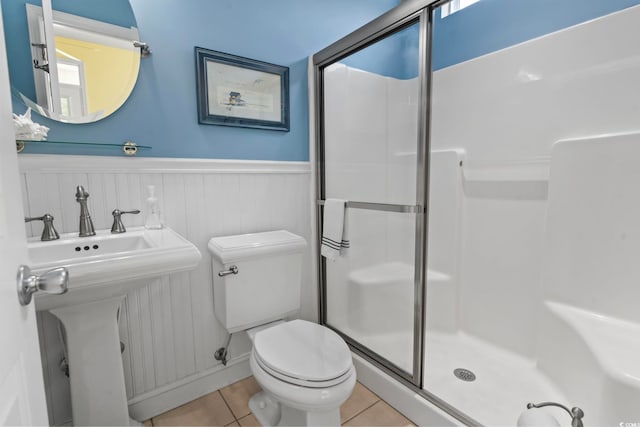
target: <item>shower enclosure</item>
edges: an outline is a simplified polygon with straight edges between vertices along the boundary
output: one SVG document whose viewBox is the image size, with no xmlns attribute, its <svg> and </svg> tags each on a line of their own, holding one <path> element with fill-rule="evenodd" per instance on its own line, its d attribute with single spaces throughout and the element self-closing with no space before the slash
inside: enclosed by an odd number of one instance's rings
<svg viewBox="0 0 640 427">
<path fill-rule="evenodd" d="M 330 198 L 345 199 L 349 238 L 353 243 L 347 255 L 334 261 L 320 260 L 321 322 L 339 332 L 353 349 L 410 386 L 428 395 L 422 388 L 424 373 L 425 307 L 425 280 L 447 280 L 444 274 L 426 269 L 429 152 L 428 148 L 430 64 L 429 43 L 431 17 L 428 8 L 409 10 L 398 8 L 314 56 L 316 67 L 316 93 L 318 105 L 317 170 L 318 217 L 322 218 L 324 200 Z M 440 405 L 455 410 L 435 396 L 429 396 Z"/>
<path fill-rule="evenodd" d="M 640 366 L 630 355 L 640 352 L 640 315 L 631 302 L 640 300 L 640 263 L 633 261 L 640 250 L 640 204 L 632 195 L 640 174 L 633 162 L 640 154 L 640 103 L 640 45 L 634 42 L 640 37 L 640 0 L 574 1 L 546 10 L 538 2 L 413 0 L 405 3 L 314 55 L 316 119 L 318 234 L 322 233 L 323 202 L 330 197 L 346 200 L 350 245 L 349 254 L 332 261 L 319 258 L 320 322 L 340 333 L 355 352 L 465 424 L 514 425 L 529 403 L 551 401 L 584 409 L 586 426 L 640 422 Z M 543 409 L 551 417 L 566 425 L 570 418 L 561 408 Z"/>
</svg>

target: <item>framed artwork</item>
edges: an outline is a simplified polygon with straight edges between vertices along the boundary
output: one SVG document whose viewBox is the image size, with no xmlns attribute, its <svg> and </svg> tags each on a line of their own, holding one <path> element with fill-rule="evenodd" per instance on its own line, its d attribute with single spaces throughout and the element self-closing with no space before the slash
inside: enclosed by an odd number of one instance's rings
<svg viewBox="0 0 640 427">
<path fill-rule="evenodd" d="M 196 63 L 198 118 L 200 124 L 207 124 L 289 131 L 289 69 L 286 67 L 207 49 L 195 47 Z"/>
</svg>

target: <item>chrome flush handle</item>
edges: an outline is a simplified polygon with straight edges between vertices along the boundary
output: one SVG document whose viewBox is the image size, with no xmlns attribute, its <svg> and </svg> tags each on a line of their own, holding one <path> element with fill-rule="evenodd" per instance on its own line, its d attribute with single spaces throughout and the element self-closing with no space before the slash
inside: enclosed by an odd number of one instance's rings
<svg viewBox="0 0 640 427">
<path fill-rule="evenodd" d="M 221 277 L 222 277 L 233 274 L 235 275 L 238 274 L 239 271 L 237 266 L 235 265 L 231 265 L 228 270 L 225 270 L 218 272 L 218 276 Z"/>
</svg>

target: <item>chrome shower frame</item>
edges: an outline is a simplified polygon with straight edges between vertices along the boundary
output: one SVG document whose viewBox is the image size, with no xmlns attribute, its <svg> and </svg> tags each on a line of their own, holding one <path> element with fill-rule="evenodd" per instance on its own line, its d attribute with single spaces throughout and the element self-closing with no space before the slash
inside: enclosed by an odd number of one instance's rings
<svg viewBox="0 0 640 427">
<path fill-rule="evenodd" d="M 352 350 L 435 405 L 467 425 L 481 425 L 477 421 L 423 388 L 424 369 L 426 288 L 429 176 L 431 80 L 431 47 L 433 10 L 447 1 L 437 0 L 406 0 L 395 8 L 313 55 L 315 96 L 316 184 L 316 219 L 317 235 L 322 236 L 322 211 L 325 198 L 324 118 L 323 72 L 326 67 L 372 44 L 393 33 L 416 23 L 420 23 L 419 62 L 420 95 L 418 110 L 419 116 L 417 150 L 416 205 L 397 205 L 349 201 L 351 208 L 398 212 L 409 212 L 416 214 L 415 238 L 414 319 L 413 354 L 413 368 L 411 373 L 406 372 L 389 360 L 374 352 L 327 323 L 327 308 L 326 265 L 318 247 L 319 319 L 320 323 L 332 329 L 341 335 Z"/>
</svg>

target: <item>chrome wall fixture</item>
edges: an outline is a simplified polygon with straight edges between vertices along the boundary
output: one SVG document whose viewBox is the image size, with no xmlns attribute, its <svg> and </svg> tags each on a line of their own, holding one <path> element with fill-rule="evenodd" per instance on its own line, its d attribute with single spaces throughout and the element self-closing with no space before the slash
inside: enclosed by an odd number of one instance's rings
<svg viewBox="0 0 640 427">
<path fill-rule="evenodd" d="M 32 46 L 40 50 L 42 63 L 40 60 L 36 59 L 33 60 L 33 65 L 35 69 L 41 70 L 49 74 L 49 65 L 48 60 L 47 45 L 43 43 L 31 43 Z"/>
<path fill-rule="evenodd" d="M 137 144 L 135 142 L 129 141 L 125 141 L 122 146 L 122 150 L 125 155 L 129 156 L 133 156 L 137 154 L 138 148 Z"/>
<path fill-rule="evenodd" d="M 368 202 L 346 201 L 346 207 L 354 209 L 364 209 L 381 211 L 401 213 L 414 213 L 418 214 L 423 213 L 424 209 L 421 205 L 404 205 L 394 204 L 374 203 Z M 325 200 L 317 200 L 317 204 L 322 207 L 325 203 Z"/>
<path fill-rule="evenodd" d="M 140 50 L 140 54 L 142 58 L 146 58 L 150 56 L 152 52 L 148 44 L 143 42 L 138 41 L 134 41 L 133 43 L 134 47 L 139 48 Z"/>
<path fill-rule="evenodd" d="M 583 423 L 582 419 L 584 416 L 584 412 L 581 408 L 577 407 L 569 408 L 561 404 L 553 402 L 543 402 L 538 404 L 528 403 L 526 409 L 549 407 L 547 406 L 558 407 L 566 411 L 570 415 L 571 419 L 571 427 L 583 427 Z"/>
<path fill-rule="evenodd" d="M 228 270 L 219 271 L 218 274 L 219 277 L 224 277 L 228 275 L 235 275 L 239 273 L 239 270 L 237 266 L 235 265 L 231 265 Z"/>
</svg>

